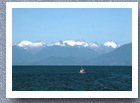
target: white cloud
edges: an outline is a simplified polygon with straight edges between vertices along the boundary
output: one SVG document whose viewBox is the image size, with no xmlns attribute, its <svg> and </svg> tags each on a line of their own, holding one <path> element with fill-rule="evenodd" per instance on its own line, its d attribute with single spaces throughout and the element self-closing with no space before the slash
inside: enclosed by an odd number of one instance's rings
<svg viewBox="0 0 140 103">
<path fill-rule="evenodd" d="M 112 42 L 106 42 L 105 41 L 104 46 L 115 48 L 119 47 L 118 46 L 115 42 L 111 41 Z"/>
<path fill-rule="evenodd" d="M 22 41 L 16 45 L 19 45 L 17 46 L 24 47 L 40 47 L 44 45 L 45 43 L 40 42 L 36 42 L 34 43 L 30 41 Z"/>
</svg>

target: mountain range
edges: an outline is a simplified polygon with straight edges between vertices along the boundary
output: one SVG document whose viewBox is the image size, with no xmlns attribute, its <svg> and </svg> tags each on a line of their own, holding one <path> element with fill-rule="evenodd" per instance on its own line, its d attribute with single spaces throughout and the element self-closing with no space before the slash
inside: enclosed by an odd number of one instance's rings
<svg viewBox="0 0 140 103">
<path fill-rule="evenodd" d="M 66 40 L 65 41 L 61 41 L 50 43 L 52 44 L 48 44 L 41 42 L 33 42 L 35 43 L 28 41 L 22 41 L 16 44 L 13 44 L 12 49 L 12 64 L 15 65 L 132 65 L 132 43 L 127 44 L 123 45 L 122 46 L 112 41 L 110 43 L 109 41 L 102 44 L 98 44 L 97 42 L 93 43 L 87 43 L 82 41 Z"/>
</svg>

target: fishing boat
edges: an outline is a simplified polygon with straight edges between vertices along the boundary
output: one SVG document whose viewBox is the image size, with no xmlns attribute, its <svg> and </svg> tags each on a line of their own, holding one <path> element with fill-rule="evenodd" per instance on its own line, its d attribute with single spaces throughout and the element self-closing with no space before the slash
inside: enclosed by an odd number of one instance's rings
<svg viewBox="0 0 140 103">
<path fill-rule="evenodd" d="M 84 69 L 82 67 L 79 73 L 86 73 Z"/>
</svg>

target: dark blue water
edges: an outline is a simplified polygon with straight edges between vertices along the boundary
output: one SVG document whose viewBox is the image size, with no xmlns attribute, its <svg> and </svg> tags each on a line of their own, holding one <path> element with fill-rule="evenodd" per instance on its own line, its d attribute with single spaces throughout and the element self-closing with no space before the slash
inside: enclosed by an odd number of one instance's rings
<svg viewBox="0 0 140 103">
<path fill-rule="evenodd" d="M 80 74 L 79 72 L 81 68 L 81 66 L 14 66 L 12 68 L 12 90 L 15 91 L 131 91 L 132 89 L 132 66 L 82 66 L 85 69 L 86 73 L 87 74 Z"/>
</svg>

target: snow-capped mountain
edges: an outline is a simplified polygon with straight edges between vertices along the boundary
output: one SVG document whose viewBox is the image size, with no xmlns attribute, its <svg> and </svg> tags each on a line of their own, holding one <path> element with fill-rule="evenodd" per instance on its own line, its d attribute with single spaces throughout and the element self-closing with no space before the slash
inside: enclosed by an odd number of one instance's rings
<svg viewBox="0 0 140 103">
<path fill-rule="evenodd" d="M 106 42 L 103 44 L 93 43 L 89 43 L 78 41 L 67 40 L 65 41 L 61 41 L 49 44 L 50 45 L 46 45 L 46 44 L 41 42 L 37 42 L 23 41 L 19 43 L 12 46 L 12 64 L 15 65 L 131 65 L 132 57 L 132 43 L 125 45 L 123 45 L 121 46 L 112 41 L 110 42 Z"/>
<path fill-rule="evenodd" d="M 118 45 L 113 41 L 109 42 L 105 42 L 103 45 L 107 47 L 109 47 L 116 48 L 120 46 L 121 45 Z"/>
<path fill-rule="evenodd" d="M 34 42 L 34 43 L 30 41 L 21 41 L 20 43 L 14 44 L 20 47 L 26 48 L 26 49 L 30 47 L 41 47 L 47 45 L 45 43 L 41 42 Z"/>
<path fill-rule="evenodd" d="M 18 43 L 13 45 L 12 50 L 13 60 L 13 64 L 27 64 L 34 63 L 38 61 L 44 61 L 48 58 L 54 59 L 54 58 L 58 59 L 59 58 L 64 58 L 68 60 L 71 58 L 72 61 L 76 59 L 77 60 L 87 60 L 91 58 L 94 58 L 102 54 L 104 54 L 114 50 L 118 47 L 119 47 L 119 45 L 112 41 L 110 42 L 106 42 L 103 44 L 99 44 L 96 42 L 92 43 L 88 43 L 83 41 L 65 40 L 64 41 L 52 42 L 54 43 L 47 44 L 43 42 L 36 42 L 26 41 L 22 41 Z"/>
<path fill-rule="evenodd" d="M 49 46 L 55 46 L 53 45 L 62 46 L 77 46 L 81 47 L 79 46 L 84 47 L 91 47 L 98 48 L 102 46 L 116 48 L 120 46 L 120 45 L 116 43 L 113 41 L 108 41 L 103 44 L 93 43 L 88 43 L 81 41 L 67 40 L 63 41 L 61 41 L 55 42 L 50 44 Z"/>
<path fill-rule="evenodd" d="M 103 48 L 103 45 L 105 47 L 116 48 L 120 46 L 120 45 L 116 43 L 113 41 L 108 41 L 102 44 L 94 43 L 89 43 L 82 41 L 67 40 L 63 40 L 65 41 L 60 41 L 51 43 L 47 45 L 46 43 L 42 42 L 38 42 L 24 41 L 19 42 L 21 43 L 14 44 L 20 47 L 23 47 L 25 49 L 33 47 L 35 48 L 36 47 L 54 46 L 62 46 L 63 47 L 70 46 L 75 47 L 73 46 L 79 47 L 83 47 L 98 48 Z"/>
<path fill-rule="evenodd" d="M 64 40 L 66 41 L 61 41 L 53 43 L 50 44 L 50 46 L 56 45 L 61 46 L 81 46 L 85 47 L 89 46 L 89 44 L 85 42 L 81 41 L 83 42 L 79 41 L 69 40 Z"/>
</svg>

